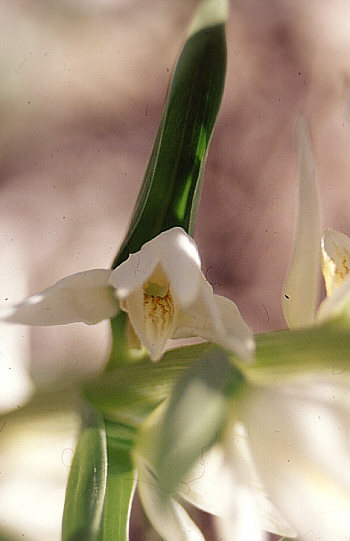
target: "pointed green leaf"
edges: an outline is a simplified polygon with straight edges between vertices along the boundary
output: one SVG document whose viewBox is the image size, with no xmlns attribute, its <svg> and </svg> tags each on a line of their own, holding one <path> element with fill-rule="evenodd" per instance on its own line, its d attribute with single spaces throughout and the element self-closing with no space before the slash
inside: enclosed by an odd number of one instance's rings
<svg viewBox="0 0 350 541">
<path fill-rule="evenodd" d="M 133 438 L 133 430 L 127 435 L 128 431 L 127 427 L 118 426 L 111 423 L 107 423 L 108 472 L 107 477 L 107 486 L 104 505 L 101 529 L 99 534 L 98 541 L 128 541 L 129 537 L 129 525 L 131 506 L 134 494 L 136 483 L 136 475 L 133 464 L 131 455 L 130 444 Z"/>
<path fill-rule="evenodd" d="M 206 157 L 222 96 L 226 69 L 226 46 L 224 26 L 227 8 L 227 0 L 205 0 L 192 26 L 192 31 L 185 44 L 175 69 L 161 120 L 152 151 L 127 235 L 123 244 L 113 264 L 113 269 L 127 258 L 130 253 L 137 252 L 143 244 L 163 231 L 175 226 L 180 226 L 192 233 L 200 192 L 200 184 Z"/>
<path fill-rule="evenodd" d="M 83 418 L 84 422 L 71 467 L 66 493 L 62 526 L 62 541 L 95 541 L 99 532 L 106 487 L 107 461 L 106 435 L 103 421 L 100 415 L 91 408 L 86 408 Z"/>
<path fill-rule="evenodd" d="M 200 196 L 203 171 L 223 92 L 226 69 L 226 53 L 225 26 L 228 8 L 228 0 L 204 0 L 193 22 L 190 33 L 175 68 L 162 116 L 128 231 L 121 247 L 113 263 L 112 268 L 116 267 L 128 258 L 129 254 L 139 251 L 142 245 L 167 229 L 177 226 L 182 227 L 192 235 Z M 116 365 L 131 361 L 125 332 L 126 320 L 122 313 L 111 320 L 113 339 L 113 346 L 106 370 L 112 370 Z"/>
</svg>

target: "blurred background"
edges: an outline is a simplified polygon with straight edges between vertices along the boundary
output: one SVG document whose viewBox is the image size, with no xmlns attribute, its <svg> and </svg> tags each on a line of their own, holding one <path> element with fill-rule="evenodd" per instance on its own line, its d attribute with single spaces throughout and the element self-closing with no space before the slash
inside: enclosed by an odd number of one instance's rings
<svg viewBox="0 0 350 541">
<path fill-rule="evenodd" d="M 92 268 L 108 268 L 126 231 L 160 117 L 171 73 L 198 0 L 3 0 L 0 4 L 0 146 L 0 305 L 5 306 L 39 291 L 68 274 Z M 323 224 L 350 234 L 350 123 L 349 88 L 350 66 L 350 4 L 345 0 L 302 2 L 298 0 L 232 0 L 230 18 L 227 26 L 228 70 L 224 98 L 208 160 L 196 233 L 203 269 L 215 292 L 233 298 L 254 332 L 285 327 L 280 302 L 281 289 L 292 249 L 296 212 L 298 175 L 294 136 L 295 123 L 301 113 L 310 118 Z M 98 371 L 104 365 L 109 345 L 108 323 L 90 327 L 80 324 L 49 328 L 0 327 L 1 410 L 20 408 L 31 391 L 31 386 L 63 388 L 66 381 Z M 40 486 L 39 464 L 21 464 L 13 450 L 26 445 L 14 428 L 5 446 L 8 458 L 2 463 L 0 483 L 0 525 L 31 541 L 58 541 L 65 482 L 74 443 L 76 422 L 73 418 L 61 443 L 53 442 L 58 456 L 53 457 L 56 479 L 51 507 L 44 514 L 39 506 L 47 491 Z M 34 492 L 24 490 L 24 476 L 29 470 L 39 485 L 36 512 L 26 506 Z M 19 514 L 19 500 L 8 495 L 13 482 L 23 495 L 22 518 Z M 59 415 L 51 430 L 55 438 L 66 426 Z M 31 449 L 44 447 L 43 440 L 36 440 Z M 0 427 L 4 439 L 8 426 Z M 135 537 L 139 537 L 136 517 Z M 16 477 L 10 477 L 15 465 Z"/>
</svg>

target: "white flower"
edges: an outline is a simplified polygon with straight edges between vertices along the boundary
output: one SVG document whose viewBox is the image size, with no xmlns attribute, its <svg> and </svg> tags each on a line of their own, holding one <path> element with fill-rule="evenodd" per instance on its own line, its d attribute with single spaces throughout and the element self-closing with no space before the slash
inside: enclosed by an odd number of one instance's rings
<svg viewBox="0 0 350 541">
<path fill-rule="evenodd" d="M 230 424 L 223 441 L 216 443 L 208 450 L 202 449 L 200 460 L 181 481 L 177 490 L 169 493 L 157 477 L 157 460 L 160 434 L 164 421 L 162 417 L 168 404 L 164 403 L 151 414 L 142 426 L 134 452 L 134 460 L 137 471 L 138 491 L 142 505 L 154 528 L 165 541 L 204 541 L 204 537 L 197 525 L 190 517 L 186 509 L 186 502 L 215 516 L 219 537 L 225 540 L 246 541 L 267 540 L 266 531 L 286 536 L 295 536 L 295 530 L 285 521 L 264 492 L 260 478 L 256 471 L 254 460 L 250 447 L 250 442 L 241 423 Z"/>
<path fill-rule="evenodd" d="M 113 271 L 97 269 L 71 275 L 58 282 L 53 286 L 2 312 L 0 317 L 3 321 L 33 325 L 58 325 L 80 321 L 90 324 L 115 316 L 121 309 L 128 313 L 132 325 L 141 343 L 148 350 L 152 360 L 158 360 L 164 352 L 166 343 L 169 338 L 180 338 L 197 336 L 216 343 L 235 352 L 243 358 L 249 358 L 254 350 L 254 339 L 251 331 L 242 318 L 237 307 L 232 301 L 214 294 L 200 269 L 200 259 L 196 245 L 189 235 L 181 228 L 176 227 L 162 233 L 150 241 L 144 244 L 139 252 L 130 255 L 128 259 Z"/>
<path fill-rule="evenodd" d="M 156 460 L 160 433 L 162 429 L 163 415 L 166 408 L 166 403 L 164 403 L 151 414 L 142 426 L 134 452 L 134 460 L 137 471 L 138 482 L 137 487 L 142 505 L 153 527 L 165 541 L 204 541 L 203 534 L 185 508 L 186 502 L 206 512 L 219 516 L 224 515 L 232 488 L 229 471 L 225 466 L 223 451 L 219 446 L 212 447 L 208 452 L 204 453 L 197 465 L 190 471 L 182 481 L 177 491 L 169 493 L 162 485 L 156 475 Z"/>
</svg>

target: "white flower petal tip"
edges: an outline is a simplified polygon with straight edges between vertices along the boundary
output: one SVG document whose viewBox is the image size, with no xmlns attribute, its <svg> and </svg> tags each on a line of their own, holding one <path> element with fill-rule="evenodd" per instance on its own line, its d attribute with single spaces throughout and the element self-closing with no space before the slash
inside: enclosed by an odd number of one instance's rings
<svg viewBox="0 0 350 541">
<path fill-rule="evenodd" d="M 231 300 L 219 295 L 214 295 L 214 301 L 220 315 L 223 327 L 222 342 L 216 341 L 221 345 L 232 351 L 247 362 L 252 362 L 254 359 L 256 347 L 255 341 L 253 333 L 242 317 L 236 304 Z"/>
<path fill-rule="evenodd" d="M 255 351 L 255 341 L 252 331 L 243 319 L 237 307 L 234 302 L 222 296 L 214 295 L 211 286 L 205 281 L 198 298 L 187 310 L 180 313 L 179 318 L 178 326 L 174 334 L 173 338 L 201 337 L 211 342 L 215 343 L 239 356 L 243 360 L 249 362 L 253 360 Z"/>
<path fill-rule="evenodd" d="M 83 322 L 89 324 L 95 324 L 105 319 L 109 319 L 117 314 L 119 310 L 119 304 L 114 294 L 113 288 L 107 284 L 112 271 L 104 269 L 95 269 L 71 275 L 61 280 L 41 293 L 30 297 L 24 301 L 0 312 L 0 320 L 12 323 L 42 326 L 61 325 L 76 322 Z"/>
<path fill-rule="evenodd" d="M 134 457 L 138 475 L 138 491 L 143 508 L 151 524 L 164 541 L 205 541 L 204 536 L 179 501 L 160 487 L 147 460 L 142 456 L 135 452 Z"/>
<path fill-rule="evenodd" d="M 324 229 L 321 240 L 322 264 L 322 270 L 328 296 L 331 296 L 334 291 L 348 276 L 350 272 L 350 238 L 338 231 L 330 229 Z"/>
</svg>

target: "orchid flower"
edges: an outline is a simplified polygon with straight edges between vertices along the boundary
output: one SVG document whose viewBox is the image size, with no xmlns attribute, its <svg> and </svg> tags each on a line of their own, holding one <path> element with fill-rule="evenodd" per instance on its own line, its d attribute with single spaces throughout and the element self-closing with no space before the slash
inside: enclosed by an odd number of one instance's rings
<svg viewBox="0 0 350 541">
<path fill-rule="evenodd" d="M 167 401 L 151 414 L 141 429 L 134 453 L 134 460 L 138 475 L 138 492 L 144 509 L 154 528 L 165 541 L 205 541 L 204 536 L 185 508 L 186 503 L 211 514 L 215 517 L 218 530 L 222 539 L 250 540 L 265 539 L 263 532 L 264 530 L 284 535 L 295 535 L 295 531 L 291 528 L 264 494 L 260 481 L 255 471 L 252 456 L 247 454 L 248 445 L 246 436 L 242 434 L 242 427 L 233 426 L 236 433 L 232 441 L 236 447 L 233 467 L 227 455 L 225 446 L 217 443 L 208 450 L 203 450 L 200 461 L 188 472 L 176 491 L 170 493 L 157 477 L 156 460 L 160 434 L 162 430 L 162 418 Z M 244 444 L 244 453 L 241 448 Z"/>
<path fill-rule="evenodd" d="M 41 293 L 30 297 L 26 300 L 3 311 L 0 316 L 3 321 L 31 325 L 59 325 L 80 321 L 91 324 L 113 317 L 121 310 L 128 313 L 130 323 L 140 342 L 147 349 L 153 361 L 159 360 L 164 351 L 168 338 L 200 337 L 218 344 L 236 353 L 246 359 L 250 357 L 254 349 L 254 342 L 251 330 L 245 323 L 234 303 L 226 298 L 213 294 L 213 290 L 200 269 L 200 259 L 195 242 L 183 229 L 176 227 L 162 233 L 142 246 L 140 251 L 130 255 L 128 259 L 114 270 L 96 269 L 71 275 L 61 280 Z"/>
</svg>

